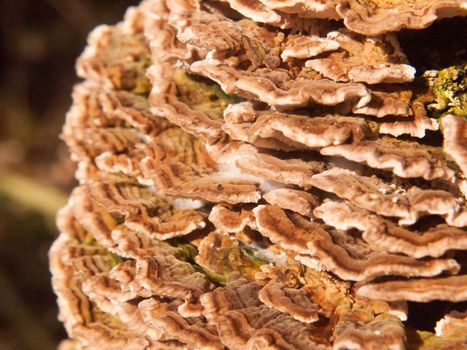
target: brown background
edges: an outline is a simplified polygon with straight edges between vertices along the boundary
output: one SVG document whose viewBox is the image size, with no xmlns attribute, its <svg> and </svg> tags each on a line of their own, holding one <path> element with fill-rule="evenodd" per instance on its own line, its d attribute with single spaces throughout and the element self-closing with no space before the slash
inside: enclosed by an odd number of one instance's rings
<svg viewBox="0 0 467 350">
<path fill-rule="evenodd" d="M 74 61 L 84 47 L 88 32 L 99 23 L 114 23 L 121 19 L 127 6 L 139 3 L 135 0 L 0 0 L 0 235 L 0 350 L 43 350 L 54 349 L 65 334 L 62 325 L 58 322 L 54 296 L 50 287 L 50 275 L 48 271 L 47 250 L 57 234 L 53 221 L 55 209 L 63 204 L 69 191 L 73 186 L 73 164 L 69 161 L 65 146 L 58 138 L 65 114 L 71 102 L 70 96 L 72 85 L 78 81 L 74 69 Z"/>
</svg>

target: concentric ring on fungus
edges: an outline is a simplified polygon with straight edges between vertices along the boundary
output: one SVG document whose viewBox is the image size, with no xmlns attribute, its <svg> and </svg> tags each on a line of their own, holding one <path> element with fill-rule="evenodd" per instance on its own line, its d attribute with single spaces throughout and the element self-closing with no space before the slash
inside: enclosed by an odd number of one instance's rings
<svg viewBox="0 0 467 350">
<path fill-rule="evenodd" d="M 85 80 L 75 86 L 62 135 L 77 166 L 78 185 L 56 217 L 60 235 L 49 251 L 53 286 L 58 298 L 60 316 L 71 339 L 62 342 L 62 349 L 268 349 L 281 350 L 464 349 L 467 342 L 467 319 L 462 309 L 467 301 L 467 210 L 465 205 L 467 157 L 467 58 L 464 52 L 446 52 L 440 42 L 433 62 L 413 67 L 408 56 L 424 42 L 402 47 L 397 38 L 430 25 L 436 19 L 467 15 L 466 3 L 460 0 L 401 1 L 395 0 L 251 0 L 144 0 L 140 5 L 129 9 L 123 21 L 113 26 L 99 26 L 89 36 L 88 45 L 77 62 L 77 74 Z M 411 307 L 413 302 L 424 303 L 424 317 L 432 322 L 431 329 L 421 329 Z M 431 306 L 442 301 L 443 314 L 434 312 Z"/>
</svg>

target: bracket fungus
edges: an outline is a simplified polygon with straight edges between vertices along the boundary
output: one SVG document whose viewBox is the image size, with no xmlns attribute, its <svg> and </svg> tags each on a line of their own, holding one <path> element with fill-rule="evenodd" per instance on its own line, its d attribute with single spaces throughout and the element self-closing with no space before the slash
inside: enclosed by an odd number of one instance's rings
<svg viewBox="0 0 467 350">
<path fill-rule="evenodd" d="M 439 18 L 447 18 L 457 16 L 467 16 L 467 11 L 464 0 L 439 0 L 417 1 L 406 2 L 389 0 L 371 0 L 363 2 L 355 0 L 338 1 L 337 11 L 344 20 L 344 24 L 351 30 L 368 35 L 374 35 L 386 32 L 399 30 L 403 28 L 408 28 L 419 29 L 427 27 L 434 21 Z"/>
<path fill-rule="evenodd" d="M 411 65 L 410 47 L 399 44 L 400 30 L 423 29 L 438 19 L 467 15 L 465 1 L 313 0 L 143 0 L 140 5 L 129 9 L 123 21 L 113 26 L 100 26 L 90 34 L 87 46 L 77 63 L 77 72 L 84 81 L 75 86 L 62 135 L 77 166 L 78 185 L 71 194 L 67 205 L 56 215 L 60 235 L 50 249 L 50 267 L 62 321 L 71 339 L 62 342 L 62 349 L 263 349 L 280 350 L 462 349 L 466 341 L 466 318 L 461 309 L 467 299 L 466 261 L 467 125 L 464 112 L 465 62 L 451 67 Z M 435 333 L 419 328 L 410 306 L 412 302 L 424 303 Z M 442 301 L 445 314 L 430 315 L 432 302 Z"/>
</svg>

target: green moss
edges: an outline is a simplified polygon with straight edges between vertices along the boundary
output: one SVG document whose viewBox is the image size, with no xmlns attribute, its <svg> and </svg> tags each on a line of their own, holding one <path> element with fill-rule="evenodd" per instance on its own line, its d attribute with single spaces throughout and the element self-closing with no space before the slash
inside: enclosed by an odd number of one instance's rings
<svg viewBox="0 0 467 350">
<path fill-rule="evenodd" d="M 240 249 L 244 256 L 245 256 L 251 261 L 251 265 L 254 269 L 258 269 L 258 271 L 261 265 L 269 263 L 269 262 L 262 259 L 258 257 L 258 254 L 256 250 L 241 243 L 240 244 Z"/>
<path fill-rule="evenodd" d="M 241 100 L 237 95 L 226 95 L 219 85 L 209 79 L 189 74 L 180 69 L 175 72 L 173 78 L 177 86 L 178 94 L 178 98 L 192 108 L 192 109 L 206 113 L 211 119 L 223 121 L 223 112 L 227 105 L 233 103 L 237 103 Z"/>
<path fill-rule="evenodd" d="M 460 344 L 465 341 L 465 337 L 462 333 L 462 331 L 452 333 L 448 335 L 442 336 L 437 336 L 433 333 L 428 331 L 416 330 L 411 327 L 407 327 L 407 339 L 406 344 L 407 350 L 416 350 L 421 349 L 432 350 L 444 348 L 445 349 L 460 349 Z"/>
<path fill-rule="evenodd" d="M 227 284 L 228 276 L 227 274 L 219 274 L 207 268 L 197 265 L 197 266 L 201 272 L 203 272 L 210 281 L 217 285 L 225 286 Z"/>
<path fill-rule="evenodd" d="M 91 234 L 87 233 L 82 242 L 83 244 L 92 246 L 96 246 L 97 244 L 96 240 L 95 239 Z"/>
<path fill-rule="evenodd" d="M 109 252 L 108 254 L 111 261 L 114 266 L 115 266 L 123 262 L 123 259 L 119 256 L 113 253 Z"/>
<path fill-rule="evenodd" d="M 224 240 L 222 245 L 217 247 L 212 252 L 216 257 L 217 264 L 210 266 L 203 266 L 196 262 L 196 257 L 199 253 L 197 248 L 193 245 L 185 242 L 178 238 L 166 241 L 172 246 L 176 247 L 179 251 L 177 258 L 189 263 L 198 271 L 204 273 L 210 281 L 217 285 L 225 285 L 231 273 L 235 271 L 238 271 L 245 275 L 254 276 L 256 272 L 260 271 L 260 266 L 269 262 L 259 259 L 255 250 L 237 241 L 232 241 L 228 239 Z"/>
<path fill-rule="evenodd" d="M 438 71 L 429 71 L 425 72 L 424 76 L 434 96 L 434 102 L 428 105 L 429 110 L 433 112 L 434 116 L 438 117 L 446 113 L 451 113 L 462 116 L 467 116 L 467 62 L 466 64 L 446 68 Z"/>
<path fill-rule="evenodd" d="M 198 254 L 198 250 L 197 249 L 194 245 L 190 244 L 182 244 L 184 243 L 175 245 L 179 250 L 180 252 L 180 256 L 179 258 L 185 261 L 190 262 L 194 262 L 195 258 Z"/>
<path fill-rule="evenodd" d="M 152 87 L 151 83 L 146 76 L 146 71 L 148 67 L 153 63 L 150 57 L 145 57 L 147 58 L 141 60 L 138 65 L 137 74 L 134 78 L 132 83 L 131 90 L 133 93 L 147 97 Z"/>
<path fill-rule="evenodd" d="M 145 96 L 149 96 L 148 95 L 151 89 L 151 84 L 149 80 L 147 79 L 140 79 L 135 82 L 135 85 L 132 90 L 133 93 Z"/>
<path fill-rule="evenodd" d="M 174 241 L 170 244 L 180 250 L 177 258 L 189 263 L 193 266 L 195 270 L 204 274 L 205 274 L 208 279 L 212 282 L 217 285 L 225 285 L 227 280 L 227 276 L 219 274 L 215 272 L 196 263 L 195 258 L 199 254 L 198 250 L 194 245 L 187 243 L 182 243 Z"/>
<path fill-rule="evenodd" d="M 408 350 L 415 350 L 420 348 L 423 344 L 425 340 L 433 336 L 433 333 L 424 331 L 420 331 L 413 328 L 409 326 L 406 330 L 407 339 L 406 342 L 406 346 Z"/>
</svg>

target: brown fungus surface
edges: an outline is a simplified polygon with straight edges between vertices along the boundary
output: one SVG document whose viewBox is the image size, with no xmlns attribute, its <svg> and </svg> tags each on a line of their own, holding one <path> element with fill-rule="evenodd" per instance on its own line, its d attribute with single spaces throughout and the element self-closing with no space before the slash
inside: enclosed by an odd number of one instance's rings
<svg viewBox="0 0 467 350">
<path fill-rule="evenodd" d="M 443 148 L 444 152 L 450 156 L 458 165 L 464 173 L 467 171 L 467 120 L 463 117 L 450 114 L 443 117 L 442 120 L 444 139 Z"/>
<path fill-rule="evenodd" d="M 395 31 L 405 28 L 420 29 L 428 26 L 437 19 L 442 18 L 467 15 L 467 9 L 463 0 L 417 0 L 408 2 L 396 0 L 370 0 L 366 1 L 350 0 L 338 1 L 337 11 L 344 20 L 346 27 L 353 31 L 369 35 L 373 35 L 391 31 Z"/>
<path fill-rule="evenodd" d="M 408 1 L 236 0 L 206 1 L 144 0 L 138 7 L 130 8 L 121 24 L 97 27 L 89 36 L 88 45 L 77 62 L 78 75 L 85 80 L 75 86 L 61 137 L 69 148 L 79 183 L 56 218 L 60 234 L 50 250 L 50 267 L 61 319 L 71 339 L 61 343 L 61 349 L 261 349 L 282 350 L 463 349 L 467 327 L 462 305 L 467 300 L 466 273 L 467 225 L 466 192 L 467 145 L 465 114 L 433 112 L 441 97 L 460 102 L 464 93 L 461 73 L 444 76 L 444 67 L 432 66 L 439 78 L 426 84 L 410 59 L 413 48 L 400 45 L 398 39 L 409 30 L 424 28 L 437 19 L 466 15 L 466 3 L 456 0 Z M 411 313 L 411 302 L 423 303 L 432 329 L 421 329 Z M 431 315 L 431 306 L 438 301 L 445 303 L 443 314 Z M 439 55 L 462 56 L 440 50 Z"/>
<path fill-rule="evenodd" d="M 405 56 L 401 51 L 398 43 L 396 37 L 391 34 L 378 37 L 367 37 L 356 34 L 346 29 L 328 33 L 327 37 L 335 41 L 339 44 L 339 49 L 322 58 L 311 59 L 307 61 L 305 65 L 315 70 L 324 76 L 336 81 L 353 82 L 362 82 L 370 84 L 389 83 L 400 83 L 409 82 L 414 79 L 415 69 L 407 64 Z"/>
<path fill-rule="evenodd" d="M 268 8 L 288 14 L 292 14 L 301 18 L 322 18 L 337 19 L 338 17 L 335 8 L 337 1 L 333 0 L 329 1 L 315 0 L 284 0 L 286 1 L 278 0 L 258 0 Z"/>
<path fill-rule="evenodd" d="M 448 259 L 415 260 L 409 257 L 377 252 L 373 251 L 363 242 L 349 238 L 339 233 L 327 230 L 323 225 L 309 221 L 296 214 L 286 215 L 284 210 L 276 206 L 259 206 L 254 210 L 256 218 L 256 225 L 259 232 L 267 237 L 273 242 L 284 248 L 305 256 L 302 262 L 308 261 L 307 257 L 310 256 L 319 261 L 324 269 L 330 271 L 345 280 L 359 281 L 385 275 L 404 276 L 435 276 L 446 270 L 456 274 L 460 268 L 456 260 Z"/>
<path fill-rule="evenodd" d="M 314 209 L 313 214 L 321 219 L 327 224 L 341 230 L 357 229 L 363 231 L 362 238 L 376 249 L 382 249 L 396 253 L 401 253 L 418 258 L 426 256 L 438 257 L 450 250 L 463 250 L 467 249 L 467 236 L 464 230 L 444 224 L 440 224 L 429 228 L 421 232 L 405 228 L 395 224 L 391 221 L 383 218 L 361 209 L 347 202 L 337 202 L 329 201 Z"/>
<path fill-rule="evenodd" d="M 278 282 L 272 282 L 263 287 L 258 294 L 260 300 L 265 304 L 277 310 L 290 315 L 295 319 L 302 322 L 309 323 L 317 321 L 319 317 L 318 312 L 319 307 L 311 302 L 309 297 L 305 291 L 287 287 L 284 283 Z"/>
<path fill-rule="evenodd" d="M 383 282 L 375 284 L 369 284 L 358 289 L 358 294 L 370 298 L 389 300 L 406 300 L 424 302 L 435 300 L 464 301 L 466 297 L 467 289 L 467 277 L 463 275 L 443 278 L 429 279 L 419 279 Z"/>
</svg>

